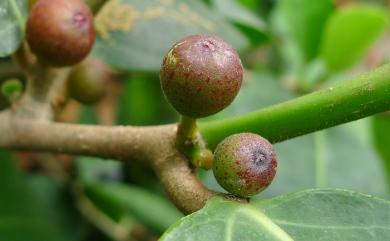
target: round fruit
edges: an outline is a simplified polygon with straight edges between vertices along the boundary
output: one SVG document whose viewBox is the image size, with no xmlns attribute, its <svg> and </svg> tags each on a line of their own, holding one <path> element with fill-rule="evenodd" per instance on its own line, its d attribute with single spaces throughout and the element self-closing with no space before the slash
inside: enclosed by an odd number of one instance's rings
<svg viewBox="0 0 390 241">
<path fill-rule="evenodd" d="M 43 63 L 57 67 L 67 66 L 75 64 L 79 62 L 87 56 L 91 49 L 95 40 L 95 31 L 93 25 L 93 17 L 88 7 L 84 4 L 82 0 L 41 0 L 33 5 L 27 22 L 26 31 L 27 40 L 32 50 Z"/>
<path fill-rule="evenodd" d="M 70 96 L 75 99 L 81 103 L 86 104 L 93 104 L 99 101 L 104 96 L 106 88 L 106 84 L 110 77 L 110 72 L 107 66 L 101 61 L 97 59 L 91 59 L 89 58 L 80 64 L 74 67 L 73 68 L 69 75 L 68 82 L 68 91 Z"/>
<path fill-rule="evenodd" d="M 161 66 L 160 75 L 161 86 L 166 97 L 170 103 L 180 114 L 194 118 L 204 117 L 218 112 L 223 109 L 231 103 L 237 94 L 241 86 L 243 74 L 243 69 L 240 58 L 235 50 L 228 44 L 221 39 L 210 35 L 193 35 L 185 38 L 174 44 L 165 57 Z"/>
<path fill-rule="evenodd" d="M 248 197 L 257 194 L 266 188 L 272 181 L 276 172 L 277 162 L 275 153 L 272 145 L 265 139 L 258 135 L 250 133 L 243 133 L 230 136 L 223 140 L 217 147 L 215 151 L 215 158 L 213 164 L 213 172 L 216 179 L 221 186 L 229 192 L 242 197 Z"/>
</svg>

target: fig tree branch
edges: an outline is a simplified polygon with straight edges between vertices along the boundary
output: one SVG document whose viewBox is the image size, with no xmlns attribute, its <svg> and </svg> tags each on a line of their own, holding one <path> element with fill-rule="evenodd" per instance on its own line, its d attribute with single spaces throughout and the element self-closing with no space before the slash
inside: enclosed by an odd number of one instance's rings
<svg viewBox="0 0 390 241">
<path fill-rule="evenodd" d="M 188 214 L 201 208 L 210 197 L 217 194 L 206 188 L 200 183 L 186 159 L 177 149 L 175 144 L 176 134 L 176 125 L 157 126 L 151 127 L 95 126 L 59 123 L 51 122 L 47 120 L 32 118 L 25 115 L 15 114 L 17 104 L 10 111 L 0 112 L 0 148 L 19 150 L 66 153 L 71 154 L 95 156 L 126 161 L 136 161 L 143 162 L 153 167 L 171 198 L 180 210 Z M 320 91 L 262 110 L 239 117 L 201 124 L 201 131 L 210 145 L 214 146 L 225 137 L 231 134 L 246 131 L 259 133 L 273 142 L 277 142 L 343 123 L 361 118 L 390 109 L 390 65 L 386 65 L 378 69 L 332 88 Z"/>
<path fill-rule="evenodd" d="M 292 138 L 352 121 L 385 111 L 390 110 L 390 63 L 377 69 L 344 82 L 334 87 L 314 92 L 310 94 L 267 108 L 239 116 L 226 119 L 200 123 L 200 132 L 210 148 L 214 148 L 222 139 L 232 134 L 242 132 L 251 132 L 259 134 L 266 138 L 273 143 L 284 141 Z"/>
<path fill-rule="evenodd" d="M 95 156 L 126 161 L 133 161 L 142 162 L 153 167 L 170 197 L 178 208 L 183 212 L 188 214 L 200 209 L 210 197 L 217 194 L 204 187 L 197 178 L 185 157 L 176 150 L 175 140 L 176 136 L 176 125 L 148 127 L 126 127 L 120 126 L 114 127 L 94 126 L 56 123 L 40 120 L 26 119 L 13 116 L 11 112 L 2 112 L 0 116 L 0 147 L 15 150 L 22 150 L 65 153 Z"/>
</svg>

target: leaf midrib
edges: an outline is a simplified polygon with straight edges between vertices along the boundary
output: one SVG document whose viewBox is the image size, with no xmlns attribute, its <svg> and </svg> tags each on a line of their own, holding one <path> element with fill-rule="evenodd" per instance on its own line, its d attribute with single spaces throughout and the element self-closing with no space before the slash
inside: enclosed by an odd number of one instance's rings
<svg viewBox="0 0 390 241">
<path fill-rule="evenodd" d="M 255 221 L 262 227 L 266 230 L 273 236 L 279 240 L 284 241 L 293 241 L 293 238 L 290 236 L 280 227 L 272 220 L 267 216 L 263 213 L 254 208 L 249 207 L 251 206 L 247 206 L 245 207 L 240 208 L 237 210 L 231 215 L 227 221 L 225 236 L 225 241 L 232 241 L 234 222 L 237 217 L 239 214 L 243 214 L 247 216 Z"/>
</svg>

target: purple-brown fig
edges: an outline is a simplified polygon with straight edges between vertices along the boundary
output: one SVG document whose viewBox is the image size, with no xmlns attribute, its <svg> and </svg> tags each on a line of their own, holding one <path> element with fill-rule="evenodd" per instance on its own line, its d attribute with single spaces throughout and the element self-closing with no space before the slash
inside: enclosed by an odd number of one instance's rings
<svg viewBox="0 0 390 241">
<path fill-rule="evenodd" d="M 260 192 L 270 185 L 276 173 L 277 161 L 274 149 L 271 143 L 259 135 L 250 133 L 241 133 L 227 137 L 216 147 L 214 155 L 213 170 L 214 175 L 218 183 L 226 190 L 231 193 L 241 197 L 250 197 Z"/>
<path fill-rule="evenodd" d="M 243 74 L 243 69 L 241 61 L 236 51 L 228 44 L 221 39 L 217 37 L 209 35 L 191 35 L 175 43 L 166 55 L 163 61 L 160 72 L 160 80 L 163 91 L 168 101 L 180 114 L 194 118 L 198 118 L 211 115 L 220 111 L 229 105 L 235 98 L 241 86 Z"/>
<path fill-rule="evenodd" d="M 33 5 L 27 22 L 26 31 L 26 37 L 31 49 L 37 56 L 40 61 L 50 66 L 59 67 L 73 65 L 79 62 L 89 54 L 95 40 L 95 30 L 93 24 L 93 17 L 88 7 L 84 4 L 82 0 L 40 0 Z"/>
</svg>

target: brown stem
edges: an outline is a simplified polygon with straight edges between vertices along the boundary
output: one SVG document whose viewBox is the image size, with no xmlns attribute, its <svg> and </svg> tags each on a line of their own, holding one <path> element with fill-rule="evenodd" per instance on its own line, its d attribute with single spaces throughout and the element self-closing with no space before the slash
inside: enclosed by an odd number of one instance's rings
<svg viewBox="0 0 390 241">
<path fill-rule="evenodd" d="M 164 138 L 162 132 L 168 128 L 150 127 L 145 128 L 125 127 L 120 126 L 112 127 L 94 126 L 71 124 L 54 123 L 24 118 L 12 118 L 5 116 L 0 119 L 0 132 L 5 134 L 0 136 L 0 148 L 6 148 L 19 150 L 40 151 L 86 155 L 122 160 L 146 161 L 153 155 L 156 143 L 154 144 L 156 138 Z"/>
<path fill-rule="evenodd" d="M 163 143 L 161 143 L 164 150 L 152 164 L 155 171 L 158 175 L 171 199 L 178 209 L 187 215 L 202 208 L 210 197 L 216 195 L 216 193 L 207 189 L 197 178 L 187 159 L 175 147 L 175 136 L 173 135 L 168 140 Z"/>
<path fill-rule="evenodd" d="M 208 199 L 216 194 L 202 185 L 190 167 L 188 160 L 175 148 L 176 129 L 175 125 L 147 127 L 125 127 L 121 126 L 111 127 L 56 123 L 13 116 L 11 112 L 1 112 L 0 117 L 0 148 L 20 150 L 54 152 L 95 156 L 112 159 L 143 162 L 152 166 L 159 177 L 168 194 L 177 207 L 184 213 L 188 214 L 198 210 L 203 207 Z"/>
</svg>

